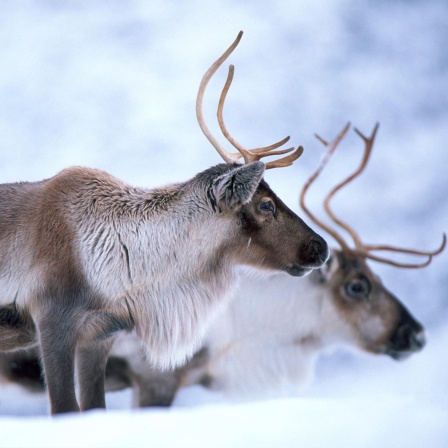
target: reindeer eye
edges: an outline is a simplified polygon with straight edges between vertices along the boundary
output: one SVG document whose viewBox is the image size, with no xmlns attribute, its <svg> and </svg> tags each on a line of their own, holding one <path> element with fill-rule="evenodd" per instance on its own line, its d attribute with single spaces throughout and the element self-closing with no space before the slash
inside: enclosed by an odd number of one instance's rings
<svg viewBox="0 0 448 448">
<path fill-rule="evenodd" d="M 274 203 L 270 200 L 266 201 L 264 201 L 259 204 L 259 209 L 264 212 L 269 212 L 274 213 L 275 211 L 275 207 Z"/>
<path fill-rule="evenodd" d="M 359 278 L 361 279 L 356 279 L 349 282 L 345 285 L 345 290 L 348 296 L 357 299 L 367 298 L 370 292 L 370 285 L 368 281 L 364 278 Z"/>
</svg>

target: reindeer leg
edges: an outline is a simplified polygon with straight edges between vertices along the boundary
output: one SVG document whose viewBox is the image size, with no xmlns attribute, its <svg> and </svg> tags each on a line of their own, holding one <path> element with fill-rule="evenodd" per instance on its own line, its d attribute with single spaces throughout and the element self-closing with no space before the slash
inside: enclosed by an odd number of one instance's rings
<svg viewBox="0 0 448 448">
<path fill-rule="evenodd" d="M 114 339 L 112 337 L 105 340 L 93 342 L 87 346 L 80 347 L 78 350 L 78 377 L 80 389 L 80 397 L 81 407 L 82 411 L 97 408 L 105 408 L 105 374 L 107 361 Z"/>
<path fill-rule="evenodd" d="M 108 357 L 114 341 L 117 335 L 121 331 L 128 331 L 132 329 L 133 323 L 128 319 L 122 319 L 108 312 L 100 311 L 94 311 L 90 315 L 83 328 L 84 333 L 80 341 L 78 352 L 78 373 L 80 389 L 81 405 L 81 410 L 86 410 L 96 408 L 105 408 L 105 376 Z"/>
<path fill-rule="evenodd" d="M 76 398 L 74 383 L 74 360 L 77 337 L 77 328 L 74 310 L 53 307 L 52 309 L 47 309 L 37 321 L 42 357 L 42 361 L 45 378 L 49 394 L 52 414 L 80 411 Z"/>
</svg>

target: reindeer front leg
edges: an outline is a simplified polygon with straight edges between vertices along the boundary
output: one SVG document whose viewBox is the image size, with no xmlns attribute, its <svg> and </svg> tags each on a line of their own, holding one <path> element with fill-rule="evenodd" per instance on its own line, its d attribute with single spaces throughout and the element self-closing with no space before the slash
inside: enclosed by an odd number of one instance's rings
<svg viewBox="0 0 448 448">
<path fill-rule="evenodd" d="M 76 399 L 74 383 L 74 361 L 77 338 L 77 328 L 74 310 L 56 307 L 52 308 L 49 307 L 41 316 L 37 321 L 37 325 L 42 355 L 42 361 L 45 379 L 48 389 L 51 407 L 51 413 L 56 414 L 68 412 L 76 412 L 80 410 Z"/>
</svg>

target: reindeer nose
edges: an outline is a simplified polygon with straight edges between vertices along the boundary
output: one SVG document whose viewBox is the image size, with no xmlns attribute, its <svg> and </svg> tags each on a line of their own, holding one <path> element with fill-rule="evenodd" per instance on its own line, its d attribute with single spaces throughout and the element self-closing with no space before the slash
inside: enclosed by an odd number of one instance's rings
<svg viewBox="0 0 448 448">
<path fill-rule="evenodd" d="M 420 351 L 426 345 L 426 340 L 424 328 L 404 309 L 403 309 L 400 323 L 393 334 L 387 347 L 386 352 L 388 354 L 393 358 L 398 360 L 407 358 L 409 356 L 413 353 Z"/>
<path fill-rule="evenodd" d="M 306 267 L 319 267 L 323 265 L 328 258 L 329 254 L 328 246 L 326 242 L 323 238 L 318 235 L 311 237 L 310 242 L 308 242 L 304 251 L 303 257 L 308 266 Z"/>
<path fill-rule="evenodd" d="M 416 327 L 415 325 L 408 324 L 404 324 L 398 328 L 395 339 L 396 348 L 398 349 L 415 352 L 420 350 L 424 347 L 426 343 L 426 339 L 424 330 L 420 326 Z"/>
</svg>

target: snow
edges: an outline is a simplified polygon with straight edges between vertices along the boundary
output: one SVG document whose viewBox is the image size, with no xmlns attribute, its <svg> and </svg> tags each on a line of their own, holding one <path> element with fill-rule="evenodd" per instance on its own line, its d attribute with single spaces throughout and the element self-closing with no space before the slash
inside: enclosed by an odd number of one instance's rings
<svg viewBox="0 0 448 448">
<path fill-rule="evenodd" d="M 70 165 L 85 165 L 103 169 L 131 183 L 149 187 L 182 180 L 220 160 L 198 129 L 194 113 L 195 94 L 202 75 L 210 63 L 229 45 L 241 28 L 246 33 L 230 61 L 237 68 L 225 111 L 228 128 L 247 147 L 268 144 L 290 133 L 293 144 L 303 144 L 306 152 L 292 168 L 268 172 L 265 177 L 276 192 L 297 212 L 298 191 L 323 151 L 313 133 L 332 139 L 348 120 L 367 135 L 378 120 L 381 124 L 372 159 L 365 174 L 336 198 L 333 205 L 338 214 L 357 228 L 365 240 L 418 248 L 436 248 L 448 223 L 447 165 L 448 81 L 447 73 L 448 5 L 445 0 L 413 1 L 322 0 L 233 1 L 215 0 L 207 2 L 88 0 L 71 1 L 31 0 L 20 2 L 0 2 L 0 132 L 0 177 L 3 182 L 43 179 Z M 447 253 L 440 254 L 427 269 L 411 271 L 375 264 L 374 269 L 428 330 L 429 344 L 422 352 L 404 362 L 340 351 L 322 357 L 315 383 L 303 397 L 231 404 L 218 395 L 196 387 L 183 390 L 170 410 L 129 410 L 129 391 L 108 395 L 109 410 L 49 419 L 44 396 L 31 396 L 9 385 L 0 393 L 0 447 L 96 446 L 225 447 L 369 446 L 443 447 L 448 445 L 448 356 Z M 357 164 L 363 145 L 352 131 L 310 195 L 310 206 L 320 211 L 321 196 Z M 217 133 L 214 118 L 217 96 L 226 75 L 223 69 L 211 84 L 205 100 L 205 114 L 213 131 Z"/>
<path fill-rule="evenodd" d="M 411 399 L 372 399 L 363 401 L 355 400 L 334 400 L 316 399 L 312 400 L 290 399 L 244 404 L 236 406 L 212 406 L 163 412 L 151 410 L 127 413 L 111 411 L 106 414 L 96 411 L 76 417 L 59 417 L 51 420 L 47 418 L 3 419 L 8 428 L 7 437 L 2 436 L 2 446 L 15 447 L 29 446 L 44 447 L 132 447 L 153 446 L 170 448 L 174 446 L 191 447 L 270 447 L 274 446 L 289 447 L 303 446 L 312 447 L 333 446 L 340 442 L 343 447 L 406 446 L 414 447 L 431 446 L 442 446 L 441 442 L 448 436 L 446 425 L 446 413 L 432 407 L 418 405 Z M 336 417 L 343 414 L 344 420 Z"/>
</svg>

